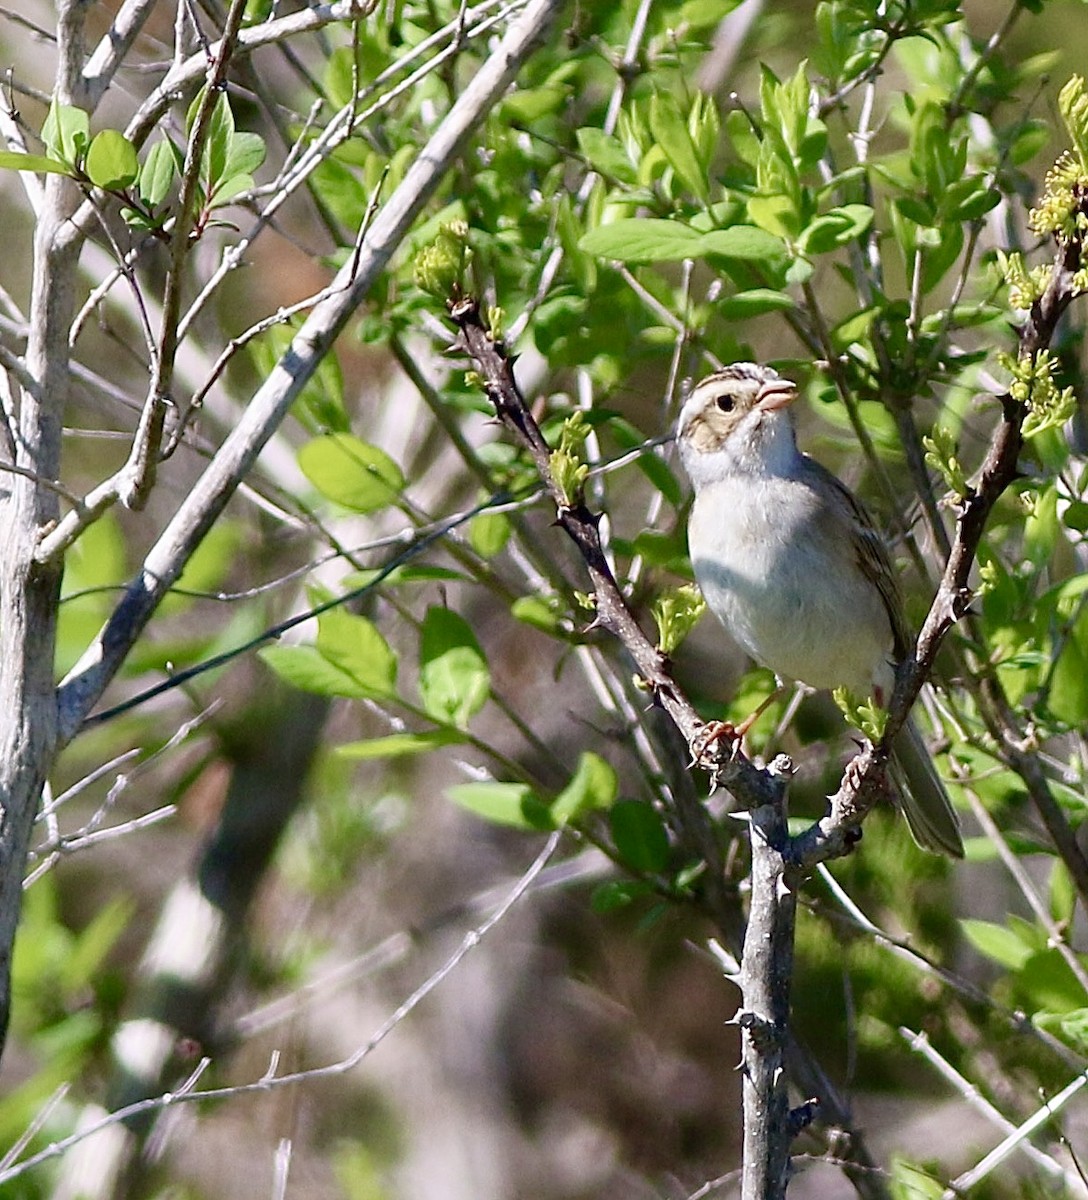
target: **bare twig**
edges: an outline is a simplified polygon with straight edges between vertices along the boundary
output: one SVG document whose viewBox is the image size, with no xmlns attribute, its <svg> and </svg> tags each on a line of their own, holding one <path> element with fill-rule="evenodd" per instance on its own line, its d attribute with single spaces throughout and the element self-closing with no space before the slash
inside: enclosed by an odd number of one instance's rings
<svg viewBox="0 0 1088 1200">
<path fill-rule="evenodd" d="M 278 1054 L 274 1055 L 268 1071 L 256 1082 L 199 1091 L 195 1091 L 195 1083 L 209 1063 L 204 1059 L 185 1086 L 175 1091 L 127 1105 L 50 1144 L 22 1161 L 10 1164 L 0 1171 L 0 1185 L 20 1176 L 36 1166 L 62 1156 L 74 1146 L 106 1130 L 186 1102 L 216 1100 L 263 1092 L 346 1074 L 358 1067 L 421 1002 L 453 973 L 460 964 L 491 932 L 529 891 L 558 848 L 562 832 L 552 833 L 534 860 L 497 908 L 479 925 L 467 932 L 453 954 L 397 1007 L 368 1039 L 344 1058 L 326 1065 L 281 1075 L 277 1074 Z"/>
<path fill-rule="evenodd" d="M 991 1104 L 975 1085 L 961 1075 L 945 1057 L 937 1052 L 924 1032 L 916 1032 L 901 1026 L 899 1031 L 914 1051 L 918 1053 L 975 1109 L 1007 1135 L 1016 1134 L 1016 1126 Z M 1052 1157 L 1036 1147 L 1028 1139 L 1020 1139 L 1016 1147 L 1051 1178 L 1064 1184 L 1070 1195 L 1084 1194 L 1080 1181 Z"/>
<path fill-rule="evenodd" d="M 1017 1127 L 996 1147 L 973 1167 L 956 1178 L 942 1194 L 941 1200 L 955 1200 L 963 1196 L 1005 1162 L 1012 1153 L 1038 1130 L 1057 1115 L 1088 1082 L 1088 1072 L 1077 1076 L 1060 1092 L 1050 1100 L 1045 1102 L 1030 1118 Z"/>
</svg>

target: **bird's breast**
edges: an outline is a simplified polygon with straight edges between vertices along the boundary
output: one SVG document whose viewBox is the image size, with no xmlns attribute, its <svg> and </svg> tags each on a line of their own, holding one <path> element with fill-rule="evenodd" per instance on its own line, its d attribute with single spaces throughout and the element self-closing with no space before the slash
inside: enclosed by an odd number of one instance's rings
<svg viewBox="0 0 1088 1200">
<path fill-rule="evenodd" d="M 722 479 L 698 492 L 689 523 L 689 547 L 693 569 L 708 605 L 746 652 L 777 674 L 821 689 L 846 685 L 861 696 L 871 693 L 874 679 L 887 674 L 892 642 L 891 626 L 878 592 L 857 568 L 855 550 L 819 497 L 801 480 L 748 478 Z"/>
</svg>

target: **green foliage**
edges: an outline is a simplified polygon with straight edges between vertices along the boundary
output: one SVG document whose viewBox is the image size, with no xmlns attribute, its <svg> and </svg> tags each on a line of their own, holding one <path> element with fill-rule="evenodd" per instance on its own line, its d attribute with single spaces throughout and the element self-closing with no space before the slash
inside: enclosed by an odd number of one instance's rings
<svg viewBox="0 0 1088 1200">
<path fill-rule="evenodd" d="M 637 872 L 656 873 L 663 871 L 669 860 L 669 843 L 667 831 L 660 815 L 650 804 L 635 800 L 619 800 L 609 812 L 611 834 L 618 854 L 624 863 Z"/>
<path fill-rule="evenodd" d="M 887 712 L 878 705 L 871 697 L 861 701 L 847 689 L 839 687 L 833 690 L 833 698 L 837 706 L 850 723 L 861 731 L 870 741 L 877 742 L 883 737 L 887 719 Z"/>
<path fill-rule="evenodd" d="M 404 487 L 405 481 L 401 470 L 384 451 L 348 433 L 333 433 L 314 439 L 303 446 L 298 455 L 299 466 L 306 476 L 323 495 L 346 508 L 359 513 L 370 513 L 395 503 Z"/>
<path fill-rule="evenodd" d="M 1059 389 L 1055 382 L 1055 372 L 1059 364 L 1055 357 L 1044 350 L 1033 359 L 1022 357 L 1018 359 L 1003 353 L 998 355 L 999 362 L 1013 378 L 1009 388 L 1011 396 L 1028 411 L 1022 426 L 1025 437 L 1030 438 L 1065 424 L 1072 416 L 1077 405 L 1072 387 Z"/>
<path fill-rule="evenodd" d="M 0 169 L 69 175 L 73 172 L 65 163 L 47 156 L 26 154 L 20 152 L 0 151 Z"/>
<path fill-rule="evenodd" d="M 443 723 L 465 729 L 470 718 L 484 706 L 490 693 L 490 675 L 486 659 L 468 623 L 456 613 L 446 608 L 431 607 L 425 615 L 421 629 L 419 686 L 424 708 L 431 717 Z"/>
<path fill-rule="evenodd" d="M 1083 77 L 1073 74 L 1060 91 L 1058 97 L 1058 109 L 1064 123 L 1083 175 L 1088 175 L 1088 94 Z"/>
<path fill-rule="evenodd" d="M 466 222 L 460 220 L 441 224 L 435 239 L 418 251 L 414 271 L 414 280 L 417 287 L 441 301 L 447 301 L 458 298 L 465 292 L 466 273 L 472 257 L 469 241 L 469 230 Z"/>
<path fill-rule="evenodd" d="M 581 460 L 581 454 L 590 430 L 583 413 L 575 411 L 563 422 L 557 448 L 551 452 L 549 461 L 550 469 L 557 486 L 567 505 L 575 505 L 581 501 L 583 488 L 589 472 L 589 466 Z"/>
<path fill-rule="evenodd" d="M 470 812 L 491 822 L 528 831 L 539 831 L 551 828 L 552 822 L 547 806 L 540 800 L 529 786 L 521 783 L 480 782 L 455 785 L 447 789 L 446 794 L 454 803 Z"/>
<path fill-rule="evenodd" d="M 81 167 L 90 142 L 90 124 L 88 114 L 80 108 L 58 102 L 54 98 L 41 131 L 41 139 L 49 155 L 62 163 L 73 172 Z"/>
<path fill-rule="evenodd" d="M 104 1044 L 116 1005 L 116 976 L 108 961 L 133 915 L 133 904 L 127 897 L 115 896 L 79 931 L 73 930 L 62 920 L 55 876 L 50 872 L 26 891 L 12 965 L 13 1023 L 10 1033 L 29 1049 L 37 1067 L 18 1087 L 9 1087 L 0 1101 L 0 1138 L 12 1146 L 35 1121 L 52 1093 L 87 1071 Z M 62 1132 L 55 1116 L 39 1136 Z"/>
<path fill-rule="evenodd" d="M 926 464 L 941 475 L 947 488 L 957 497 L 964 498 L 968 493 L 967 474 L 957 454 L 954 435 L 944 426 L 934 426 L 930 434 L 922 438 L 926 453 Z"/>
<path fill-rule="evenodd" d="M 619 785 L 616 773 L 609 763 L 595 753 L 586 750 L 580 756 L 577 768 L 569 783 L 559 794 L 550 807 L 551 819 L 558 825 L 564 825 L 572 822 L 595 809 L 609 809 L 616 800 Z"/>
<path fill-rule="evenodd" d="M 692 585 L 684 585 L 679 588 L 660 596 L 655 600 L 652 611 L 658 631 L 658 648 L 666 655 L 672 655 L 705 612 L 706 604 L 698 590 Z"/>
<path fill-rule="evenodd" d="M 293 412 L 310 435 L 350 433 L 350 424 L 344 405 L 344 380 L 336 353 L 330 353 L 325 356 L 296 399 Z M 289 321 L 271 327 L 248 344 L 247 349 L 255 370 L 263 378 L 270 374 L 298 330 L 298 321 Z M 351 467 L 340 463 L 334 447 L 326 447 L 325 454 L 333 460 L 333 477 L 338 476 L 337 466 L 351 475 Z"/>
<path fill-rule="evenodd" d="M 294 686 L 322 695 L 375 699 L 395 699 L 398 659 L 373 622 L 364 617 L 333 608 L 319 617 L 317 638 L 314 645 L 276 646 L 260 650 L 260 656 L 272 670 Z"/>
<path fill-rule="evenodd" d="M 91 182 L 105 190 L 117 191 L 127 188 L 136 180 L 140 170 L 135 147 L 123 134 L 114 130 L 103 130 L 94 137 L 87 151 L 85 166 L 86 172 Z"/>
<path fill-rule="evenodd" d="M 263 163 L 266 151 L 263 140 L 259 135 L 236 130 L 234 116 L 226 91 L 221 91 L 215 96 L 208 135 L 202 149 L 197 176 L 198 183 L 192 216 L 197 227 L 202 228 L 213 210 L 226 206 L 242 193 L 254 187 L 253 173 Z M 186 119 L 186 132 L 191 138 L 198 113 L 204 104 L 206 92 L 201 88 L 190 105 Z"/>
</svg>

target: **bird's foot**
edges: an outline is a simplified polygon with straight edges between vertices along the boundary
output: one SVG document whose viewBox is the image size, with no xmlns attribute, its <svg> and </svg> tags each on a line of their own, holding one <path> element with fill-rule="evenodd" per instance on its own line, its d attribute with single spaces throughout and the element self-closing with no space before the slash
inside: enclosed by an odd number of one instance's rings
<svg viewBox="0 0 1088 1200">
<path fill-rule="evenodd" d="M 728 721 L 715 720 L 706 723 L 696 735 L 691 744 L 692 759 L 689 765 L 712 769 L 716 765 L 712 749 L 717 742 L 729 742 L 729 752 L 731 759 L 741 748 L 744 735 L 751 724 L 747 720 L 739 727 Z"/>
</svg>

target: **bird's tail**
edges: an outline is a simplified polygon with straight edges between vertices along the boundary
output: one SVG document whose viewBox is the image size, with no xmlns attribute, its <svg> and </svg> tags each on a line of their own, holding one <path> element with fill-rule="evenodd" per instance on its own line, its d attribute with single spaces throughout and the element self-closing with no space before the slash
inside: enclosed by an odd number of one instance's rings
<svg viewBox="0 0 1088 1200">
<path fill-rule="evenodd" d="M 902 809 L 913 838 L 923 850 L 963 858 L 964 849 L 958 818 L 919 730 L 912 720 L 908 720 L 892 741 L 893 756 L 892 761 L 893 777 L 901 793 Z"/>
</svg>

